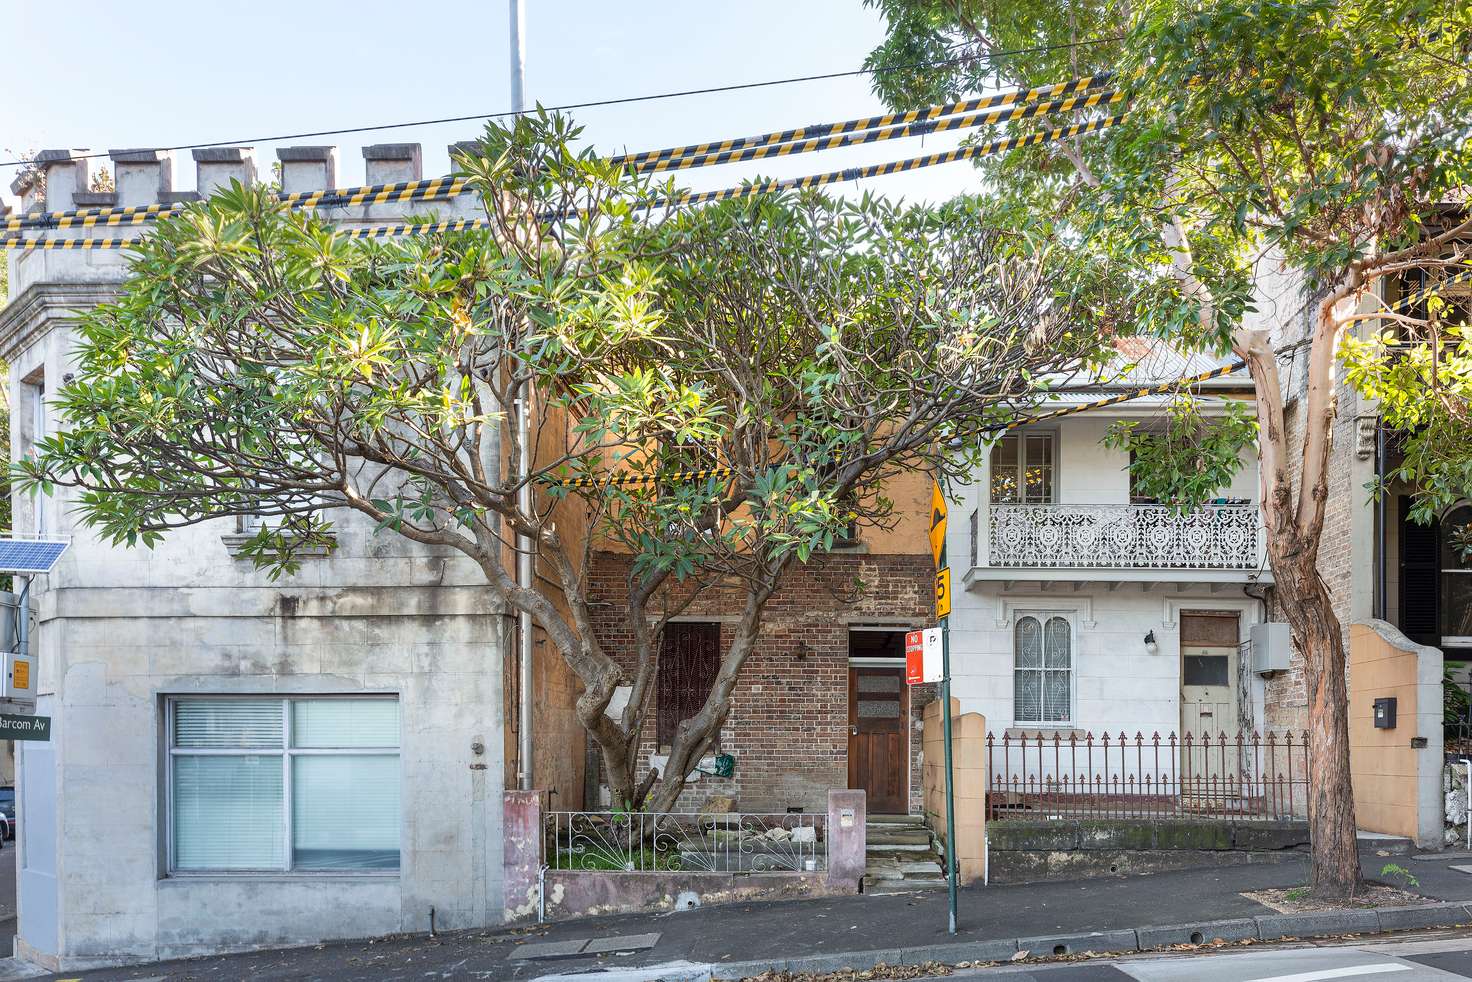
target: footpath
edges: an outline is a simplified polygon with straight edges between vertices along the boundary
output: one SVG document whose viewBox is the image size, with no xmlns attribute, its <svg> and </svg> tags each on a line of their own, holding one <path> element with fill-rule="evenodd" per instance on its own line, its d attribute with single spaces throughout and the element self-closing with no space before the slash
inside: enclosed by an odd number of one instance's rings
<svg viewBox="0 0 1472 982">
<path fill-rule="evenodd" d="M 213 980 L 384 982 L 433 979 L 535 980 L 583 975 L 589 982 L 739 978 L 770 969 L 815 972 L 868 968 L 876 964 L 1006 960 L 1022 949 L 1035 956 L 1093 951 L 1123 951 L 1224 940 L 1325 936 L 1472 924 L 1472 872 L 1472 854 L 1385 857 L 1369 847 L 1363 856 L 1365 874 L 1373 880 L 1388 861 L 1406 867 L 1420 882 L 1413 890 L 1432 902 L 1419 907 L 1282 915 L 1240 894 L 1304 884 L 1307 860 L 1299 853 L 1241 866 L 1053 883 L 965 888 L 960 892 L 957 936 L 946 933 L 946 891 L 716 906 L 675 913 L 608 916 L 512 929 L 341 943 L 32 978 L 91 982 Z"/>
</svg>

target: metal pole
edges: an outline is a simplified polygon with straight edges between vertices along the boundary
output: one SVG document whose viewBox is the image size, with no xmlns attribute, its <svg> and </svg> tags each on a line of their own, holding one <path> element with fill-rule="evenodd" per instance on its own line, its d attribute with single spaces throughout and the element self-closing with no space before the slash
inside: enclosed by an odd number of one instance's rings
<svg viewBox="0 0 1472 982">
<path fill-rule="evenodd" d="M 942 683 L 946 826 L 946 864 L 948 887 L 948 932 L 954 936 L 957 929 L 957 877 L 956 873 L 952 727 L 948 616 L 940 619 L 942 639 L 943 673 Z"/>
<path fill-rule="evenodd" d="M 524 71 L 525 49 L 524 43 L 525 25 L 524 5 L 522 0 L 509 0 L 510 76 L 510 87 L 511 107 L 514 112 L 524 111 Z"/>
<path fill-rule="evenodd" d="M 519 618 L 518 787 L 530 791 L 534 786 L 533 760 L 534 684 L 533 659 L 533 626 L 531 614 L 522 610 Z M 526 383 L 516 403 L 516 418 L 518 443 L 517 478 L 520 483 L 518 494 L 518 509 L 524 516 L 532 513 L 532 492 L 528 477 L 530 468 L 530 384 Z M 513 112 L 524 111 L 524 48 L 525 24 L 523 0 L 509 0 L 510 28 L 510 95 Z M 534 590 L 533 543 L 530 537 L 517 535 L 517 581 L 519 588 Z"/>
</svg>

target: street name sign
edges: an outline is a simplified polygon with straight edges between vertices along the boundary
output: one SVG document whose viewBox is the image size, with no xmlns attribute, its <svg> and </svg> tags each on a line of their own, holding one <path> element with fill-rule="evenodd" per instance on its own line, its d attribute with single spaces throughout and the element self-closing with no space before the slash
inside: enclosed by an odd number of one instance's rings
<svg viewBox="0 0 1472 982">
<path fill-rule="evenodd" d="M 49 741 L 51 722 L 51 717 L 17 714 L 0 714 L 0 739 L 27 741 Z"/>
</svg>

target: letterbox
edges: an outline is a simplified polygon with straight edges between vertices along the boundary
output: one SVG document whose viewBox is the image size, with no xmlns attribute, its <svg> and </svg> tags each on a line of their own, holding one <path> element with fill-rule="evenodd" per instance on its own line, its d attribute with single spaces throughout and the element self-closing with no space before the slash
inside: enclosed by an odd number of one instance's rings
<svg viewBox="0 0 1472 982">
<path fill-rule="evenodd" d="M 1382 697 L 1374 699 L 1374 727 L 1380 729 L 1396 729 L 1397 697 Z"/>
</svg>

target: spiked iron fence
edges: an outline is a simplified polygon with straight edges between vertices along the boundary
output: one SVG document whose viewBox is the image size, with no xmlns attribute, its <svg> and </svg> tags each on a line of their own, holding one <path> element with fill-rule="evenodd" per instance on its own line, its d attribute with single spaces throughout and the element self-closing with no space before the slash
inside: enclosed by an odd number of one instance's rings
<svg viewBox="0 0 1472 982">
<path fill-rule="evenodd" d="M 1304 817 L 1309 779 L 1305 733 L 1170 734 L 1166 736 L 1069 734 L 1036 732 L 1009 733 L 987 735 L 987 804 L 989 817 L 1038 821 L 1086 818 L 1130 819 L 1199 818 L 1270 821 Z"/>
</svg>

